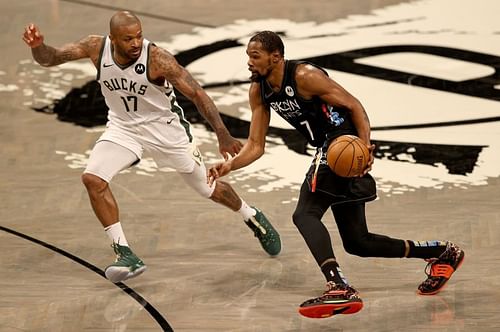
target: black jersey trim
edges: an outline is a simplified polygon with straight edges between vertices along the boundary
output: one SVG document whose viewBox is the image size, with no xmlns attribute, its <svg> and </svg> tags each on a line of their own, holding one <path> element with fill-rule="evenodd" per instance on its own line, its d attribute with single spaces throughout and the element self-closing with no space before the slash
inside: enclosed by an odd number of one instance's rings
<svg viewBox="0 0 500 332">
<path fill-rule="evenodd" d="M 104 51 L 106 43 L 106 41 L 108 37 L 103 36 L 102 44 L 99 53 L 99 55 L 97 63 L 97 72 L 96 79 L 98 82 L 100 78 L 101 68 L 102 58 Z"/>
<path fill-rule="evenodd" d="M 123 65 L 119 64 L 115 59 L 113 55 L 113 46 L 110 40 L 110 55 L 111 59 L 115 65 L 123 71 L 126 69 L 130 68 L 132 66 L 136 65 L 140 59 L 142 55 L 142 51 L 141 49 L 141 54 L 135 61 L 130 63 L 131 64 Z M 145 38 L 144 40 L 143 38 L 143 44 L 144 42 Z M 148 45 L 149 47 L 149 44 Z"/>
<path fill-rule="evenodd" d="M 165 77 L 164 80 L 162 84 L 159 84 L 155 82 L 151 79 L 149 70 L 150 66 L 149 65 L 151 50 L 152 46 L 158 47 L 155 43 L 151 42 L 150 41 L 147 48 L 146 67 L 146 77 L 148 82 L 157 87 L 164 88 L 165 86 L 165 81 L 167 81 Z"/>
<path fill-rule="evenodd" d="M 151 49 L 152 46 L 157 46 L 153 43 L 151 41 L 148 45 L 147 49 L 146 64 L 146 75 L 147 81 L 154 85 L 158 85 L 151 79 L 149 70 L 150 66 L 149 65 Z"/>
</svg>

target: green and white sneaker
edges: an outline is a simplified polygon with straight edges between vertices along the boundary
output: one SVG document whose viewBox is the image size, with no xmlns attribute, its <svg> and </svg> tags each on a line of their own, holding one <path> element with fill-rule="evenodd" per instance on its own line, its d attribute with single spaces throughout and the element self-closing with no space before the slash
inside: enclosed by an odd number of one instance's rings
<svg viewBox="0 0 500 332">
<path fill-rule="evenodd" d="M 255 207 L 251 207 L 257 211 L 255 216 L 250 218 L 249 220 L 245 220 L 245 222 L 250 229 L 254 232 L 255 237 L 257 237 L 262 247 L 269 255 L 274 256 L 278 255 L 281 250 L 281 243 L 279 234 L 274 228 L 269 221 L 261 211 Z"/>
<path fill-rule="evenodd" d="M 146 266 L 141 259 L 136 256 L 131 250 L 128 246 L 122 246 L 117 243 L 114 243 L 111 245 L 116 255 L 116 259 L 115 263 L 108 266 L 105 270 L 105 275 L 107 279 L 114 283 L 122 282 L 122 281 L 138 276 L 146 270 Z"/>
</svg>

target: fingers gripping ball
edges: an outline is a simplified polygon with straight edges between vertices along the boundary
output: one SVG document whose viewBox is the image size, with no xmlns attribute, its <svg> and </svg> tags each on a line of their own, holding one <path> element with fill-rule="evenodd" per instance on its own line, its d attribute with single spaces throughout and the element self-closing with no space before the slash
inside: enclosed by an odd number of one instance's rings
<svg viewBox="0 0 500 332">
<path fill-rule="evenodd" d="M 327 162 L 332 171 L 336 174 L 343 177 L 356 177 L 361 175 L 367 166 L 369 159 L 369 151 L 365 143 L 359 137 L 352 135 L 342 135 L 331 142 L 327 152 Z"/>
</svg>

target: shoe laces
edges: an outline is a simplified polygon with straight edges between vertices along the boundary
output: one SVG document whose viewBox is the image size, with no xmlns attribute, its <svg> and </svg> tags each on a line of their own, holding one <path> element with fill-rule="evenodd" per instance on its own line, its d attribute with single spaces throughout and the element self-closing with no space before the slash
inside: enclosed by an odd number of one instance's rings
<svg viewBox="0 0 500 332">
<path fill-rule="evenodd" d="M 327 281 L 326 288 L 326 292 L 333 290 L 337 287 L 340 285 L 338 285 L 334 282 L 333 281 L 329 281 L 328 283 Z"/>
<path fill-rule="evenodd" d="M 424 269 L 425 274 L 429 277 L 431 277 L 431 273 L 432 267 L 438 260 L 437 258 L 433 258 L 431 259 L 425 259 L 426 262 L 427 260 L 427 264 Z"/>
<path fill-rule="evenodd" d="M 328 281 L 326 285 L 326 290 L 324 294 L 327 295 L 340 295 L 345 294 L 349 296 L 356 293 L 356 290 L 349 285 L 347 284 L 340 283 L 338 284 L 332 281 Z"/>
<path fill-rule="evenodd" d="M 120 253 L 119 244 L 114 242 L 111 245 L 112 248 L 116 255 L 119 255 Z"/>
<path fill-rule="evenodd" d="M 449 242 L 444 252 L 437 258 L 425 259 L 428 263 L 424 269 L 425 274 L 430 278 L 441 277 L 445 277 L 449 274 L 449 270 L 452 269 L 453 271 L 453 264 L 457 258 L 458 248 L 454 245 Z"/>
<path fill-rule="evenodd" d="M 116 259 L 118 260 L 124 257 L 129 256 L 129 250 L 124 249 L 129 247 L 119 245 L 119 243 L 113 242 L 111 245 L 116 255 Z"/>
</svg>

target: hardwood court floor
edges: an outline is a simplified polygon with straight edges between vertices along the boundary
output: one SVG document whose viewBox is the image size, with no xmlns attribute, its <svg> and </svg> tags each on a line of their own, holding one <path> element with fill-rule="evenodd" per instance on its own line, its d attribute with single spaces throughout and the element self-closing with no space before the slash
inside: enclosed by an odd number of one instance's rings
<svg viewBox="0 0 500 332">
<path fill-rule="evenodd" d="M 346 255 L 330 213 L 323 219 L 331 233 L 337 257 L 347 278 L 361 293 L 365 306 L 358 314 L 313 321 L 297 314 L 297 307 L 303 300 L 322 294 L 324 282 L 320 272 L 291 220 L 297 194 L 296 184 L 301 181 L 308 162 L 290 155 L 278 161 L 284 180 L 273 172 L 272 156 L 262 158 L 261 178 L 251 177 L 258 172 L 251 168 L 229 179 L 246 201 L 261 208 L 281 233 L 284 251 L 276 258 L 267 257 L 237 214 L 196 196 L 175 173 L 152 171 L 148 165 L 116 177 L 111 186 L 121 208 L 121 217 L 129 242 L 148 266 L 146 273 L 117 287 L 102 277 L 102 271 L 114 258 L 107 238 L 91 210 L 86 193 L 79 179 L 87 153 L 99 135 L 99 131 L 56 120 L 55 116 L 33 112 L 30 107 L 43 106 L 93 78 L 67 69 L 44 70 L 28 61 L 31 56 L 20 37 L 25 24 L 32 21 L 39 24 L 49 44 L 56 45 L 75 40 L 91 33 L 106 33 L 109 17 L 115 11 L 105 6 L 127 8 L 141 13 L 145 35 L 153 41 L 174 43 L 178 40 L 197 46 L 188 36 L 197 34 L 196 25 L 220 33 L 220 28 L 243 19 L 264 30 L 270 18 L 302 22 L 326 23 L 350 17 L 351 27 L 362 27 L 351 35 L 353 39 L 377 24 L 369 24 L 370 11 L 403 3 L 393 11 L 401 21 L 422 18 L 404 6 L 418 6 L 419 2 L 373 0 L 361 2 L 341 1 L 313 1 L 305 6 L 303 1 L 211 1 L 111 1 L 103 2 L 28 0 L 0 3 L 3 51 L 0 69 L 0 144 L 2 155 L 0 162 L 0 331 L 161 331 L 342 331 L 500 331 L 500 268 L 497 260 L 500 250 L 499 177 L 495 170 L 500 160 L 497 153 L 487 160 L 485 148 L 473 172 L 465 176 L 449 175 L 449 185 L 443 185 L 431 171 L 442 168 L 436 164 L 423 179 L 432 184 L 410 187 L 404 180 L 419 172 L 418 168 L 399 169 L 397 165 L 416 166 L 409 163 L 387 165 L 387 160 L 376 160 L 374 175 L 379 181 L 380 197 L 366 208 L 370 231 L 406 239 L 449 239 L 463 246 L 466 252 L 465 262 L 444 291 L 433 297 L 416 296 L 416 287 L 424 278 L 425 262 L 417 260 L 362 258 Z M 485 134 L 499 132 L 497 121 L 470 128 L 475 134 L 456 129 L 477 139 L 476 146 L 494 145 L 494 141 L 480 140 Z M 208 160 L 217 160 L 213 138 L 198 127 L 202 149 Z M 496 102 L 477 99 L 465 100 L 486 109 Z M 425 93 L 432 99 L 436 91 L 416 87 L 411 93 Z M 437 137 L 424 130 L 415 135 L 425 141 Z M 271 153 L 282 146 L 273 137 L 268 145 Z M 477 169 L 491 171 L 476 184 Z M 430 38 L 439 38 L 439 27 L 423 26 L 423 30 L 435 29 Z M 242 22 L 233 25 L 231 38 L 239 35 Z M 370 94 L 384 94 L 381 88 L 358 98 L 370 100 Z M 270 189 L 266 185 L 277 179 L 285 183 Z M 308 35 L 323 36 L 328 25 Z M 403 174 L 400 178 L 386 176 L 397 169 Z M 387 140 L 380 132 L 374 132 L 374 139 Z M 365 47 L 376 43 L 369 34 Z M 193 64 L 194 76 L 204 74 Z M 446 38 L 466 38 L 462 32 Z M 464 32 L 471 30 L 468 21 L 464 20 Z M 238 55 L 244 66 L 246 60 L 244 52 Z M 292 172 L 295 185 L 286 183 Z M 292 54 L 300 47 L 294 44 L 289 47 Z M 333 26 L 330 34 L 343 34 Z M 353 85 L 355 92 L 363 86 Z M 434 2 L 448 5 L 450 1 Z"/>
</svg>

